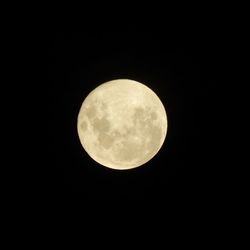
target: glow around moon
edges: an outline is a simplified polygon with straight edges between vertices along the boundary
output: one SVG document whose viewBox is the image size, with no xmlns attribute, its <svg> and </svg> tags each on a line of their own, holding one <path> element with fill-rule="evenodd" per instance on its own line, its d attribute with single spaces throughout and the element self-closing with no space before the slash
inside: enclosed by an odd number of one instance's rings
<svg viewBox="0 0 250 250">
<path fill-rule="evenodd" d="M 122 170 L 135 168 L 144 164 L 154 157 L 160 149 L 166 137 L 167 129 L 167 116 L 163 105 L 157 95 L 149 88 L 145 85 L 132 80 L 120 79 L 108 82 L 100 85 L 96 88 L 87 96 L 83 102 L 78 115 L 77 124 L 77 129 L 80 141 L 87 154 L 98 163 L 109 168 Z"/>
</svg>

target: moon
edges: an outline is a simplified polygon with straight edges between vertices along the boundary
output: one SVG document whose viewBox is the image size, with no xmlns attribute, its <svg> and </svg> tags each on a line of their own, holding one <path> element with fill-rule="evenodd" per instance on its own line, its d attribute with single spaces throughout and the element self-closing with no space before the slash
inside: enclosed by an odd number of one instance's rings
<svg viewBox="0 0 250 250">
<path fill-rule="evenodd" d="M 165 140 L 167 132 L 167 117 L 165 109 L 159 98 L 150 88 L 143 84 L 133 80 L 123 79 L 117 79 L 102 84 L 95 88 L 84 100 L 81 106 L 77 119 L 77 131 L 82 147 L 91 158 L 100 164 L 111 169 L 124 170 L 135 168 L 140 166 L 146 163 L 156 155 L 162 146 Z"/>
</svg>

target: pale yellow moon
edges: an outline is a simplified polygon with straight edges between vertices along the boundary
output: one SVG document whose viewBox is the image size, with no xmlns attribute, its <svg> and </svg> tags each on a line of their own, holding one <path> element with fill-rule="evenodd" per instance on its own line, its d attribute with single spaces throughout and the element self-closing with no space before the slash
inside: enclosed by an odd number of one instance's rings
<svg viewBox="0 0 250 250">
<path fill-rule="evenodd" d="M 162 146 L 166 137 L 167 131 L 167 117 L 165 109 L 159 98 L 150 88 L 143 84 L 132 80 L 124 79 L 120 79 L 110 81 L 100 85 L 96 88 L 85 98 L 80 109 L 77 120 L 77 129 L 80 141 L 84 149 L 91 158 L 103 166 L 114 169 L 122 170 L 136 168 L 146 163 L 156 155 Z"/>
</svg>

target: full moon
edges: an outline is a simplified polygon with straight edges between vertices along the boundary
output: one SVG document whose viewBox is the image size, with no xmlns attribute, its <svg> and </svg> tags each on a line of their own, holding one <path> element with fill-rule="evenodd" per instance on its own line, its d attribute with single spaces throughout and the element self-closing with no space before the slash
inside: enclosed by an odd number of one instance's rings
<svg viewBox="0 0 250 250">
<path fill-rule="evenodd" d="M 150 88 L 143 84 L 132 80 L 122 79 L 107 82 L 100 85 L 92 91 L 89 94 L 84 100 L 81 106 L 77 119 L 77 130 L 81 144 L 89 156 L 94 160 L 100 164 L 111 169 L 124 170 L 138 167 L 146 163 L 150 160 L 158 153 L 164 142 L 167 132 L 167 117 L 165 109 L 159 98 Z"/>
</svg>

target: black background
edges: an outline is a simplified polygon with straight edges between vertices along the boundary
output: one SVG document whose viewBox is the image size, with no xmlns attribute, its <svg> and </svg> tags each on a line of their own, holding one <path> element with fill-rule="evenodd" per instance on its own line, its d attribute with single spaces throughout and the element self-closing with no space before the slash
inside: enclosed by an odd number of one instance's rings
<svg viewBox="0 0 250 250">
<path fill-rule="evenodd" d="M 78 194 L 83 201 L 90 200 L 143 200 L 147 201 L 156 200 L 165 202 L 173 198 L 177 200 L 192 200 L 198 203 L 213 199 L 220 199 L 221 183 L 220 175 L 222 171 L 220 163 L 219 126 L 218 122 L 221 112 L 219 105 L 221 96 L 217 93 L 220 86 L 218 75 L 221 60 L 220 47 L 216 34 L 212 35 L 179 31 L 175 35 L 171 35 L 166 31 L 133 31 L 51 32 L 47 35 L 48 47 L 47 130 L 48 139 L 46 147 L 48 155 L 46 159 L 46 175 L 48 180 L 43 187 L 51 193 L 70 194 Z M 165 142 L 157 155 L 142 167 L 127 171 L 117 171 L 102 167 L 89 157 L 82 147 L 78 138 L 76 126 L 78 112 L 84 98 L 98 85 L 107 81 L 121 78 L 133 79 L 149 86 L 160 98 L 166 108 L 168 119 L 168 130 Z"/>
</svg>

